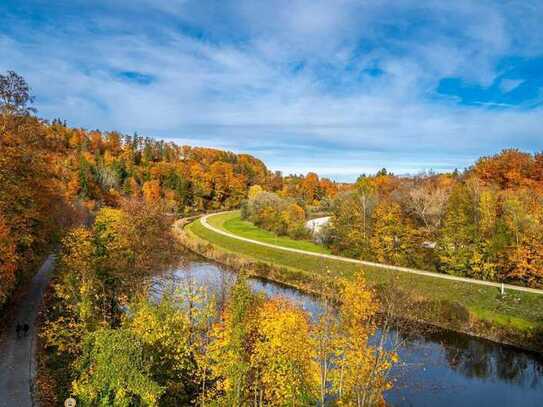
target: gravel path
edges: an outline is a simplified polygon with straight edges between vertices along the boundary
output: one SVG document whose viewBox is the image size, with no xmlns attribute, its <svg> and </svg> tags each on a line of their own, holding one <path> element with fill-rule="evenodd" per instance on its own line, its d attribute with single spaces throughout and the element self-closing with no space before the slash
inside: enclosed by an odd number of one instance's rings
<svg viewBox="0 0 543 407">
<path fill-rule="evenodd" d="M 212 216 L 228 213 L 229 211 L 205 215 L 201 219 L 202 225 L 213 232 L 235 239 L 267 247 L 304 255 L 313 256 L 369 266 L 389 271 L 396 271 L 426 276 L 434 278 L 443 279 L 466 283 L 499 288 L 516 291 L 527 292 L 535 294 L 543 294 L 543 290 L 507 284 L 502 284 L 494 282 L 454 276 L 446 274 L 437 273 L 403 267 L 388 265 L 338 256 L 312 252 L 292 248 L 284 247 L 239 236 L 229 232 L 216 228 L 208 223 L 207 219 Z"/>
<path fill-rule="evenodd" d="M 54 256 L 50 255 L 32 280 L 25 293 L 21 297 L 17 309 L 3 341 L 0 344 L 0 407 L 30 407 L 34 405 L 33 396 L 33 383 L 35 376 L 35 331 L 34 324 L 44 292 L 49 280 L 51 271 L 54 265 Z M 18 338 L 16 332 L 16 326 L 17 322 L 28 324 L 30 328 L 26 336 L 22 335 Z"/>
</svg>

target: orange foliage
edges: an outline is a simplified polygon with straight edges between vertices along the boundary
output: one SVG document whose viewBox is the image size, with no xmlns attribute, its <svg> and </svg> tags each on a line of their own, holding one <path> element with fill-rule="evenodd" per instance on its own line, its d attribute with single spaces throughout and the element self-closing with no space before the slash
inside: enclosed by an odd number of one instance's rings
<svg viewBox="0 0 543 407">
<path fill-rule="evenodd" d="M 14 286 L 16 281 L 15 276 L 17 260 L 16 249 L 11 236 L 9 228 L 3 218 L 2 214 L 0 214 L 0 282 L 1 280 L 0 289 L 0 305 L 5 302 Z"/>
<path fill-rule="evenodd" d="M 142 190 L 144 198 L 147 203 L 155 203 L 159 201 L 161 196 L 160 183 L 156 180 L 151 180 L 153 181 L 148 181 L 143 184 Z"/>
<path fill-rule="evenodd" d="M 515 188 L 523 186 L 528 186 L 542 188 L 543 174 L 542 170 L 543 166 L 543 159 L 540 154 L 535 156 L 515 149 L 503 150 L 500 154 L 494 156 L 481 158 L 475 165 L 472 170 L 472 174 L 479 178 L 487 185 L 496 184 L 502 189 Z"/>
</svg>

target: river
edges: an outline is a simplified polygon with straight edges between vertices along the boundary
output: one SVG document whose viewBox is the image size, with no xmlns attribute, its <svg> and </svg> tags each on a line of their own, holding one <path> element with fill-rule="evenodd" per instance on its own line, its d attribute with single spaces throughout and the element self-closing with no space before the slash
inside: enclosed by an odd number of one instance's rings
<svg viewBox="0 0 543 407">
<path fill-rule="evenodd" d="M 385 399 L 392 406 L 438 406 L 442 407 L 469 406 L 543 406 L 543 358 L 539 355 L 527 352 L 511 347 L 453 332 L 432 330 L 407 339 L 399 352 L 401 364 L 393 370 L 392 375 L 396 382 L 395 386 L 385 393 Z M 164 274 L 158 279 L 159 283 L 192 281 L 196 284 L 215 291 L 219 297 L 225 295 L 225 288 L 235 280 L 235 273 L 215 263 L 191 256 L 184 259 L 183 264 Z M 294 289 L 258 279 L 251 279 L 250 284 L 255 291 L 264 293 L 269 296 L 284 296 L 297 303 L 305 309 L 314 317 L 320 313 L 319 300 Z"/>
</svg>

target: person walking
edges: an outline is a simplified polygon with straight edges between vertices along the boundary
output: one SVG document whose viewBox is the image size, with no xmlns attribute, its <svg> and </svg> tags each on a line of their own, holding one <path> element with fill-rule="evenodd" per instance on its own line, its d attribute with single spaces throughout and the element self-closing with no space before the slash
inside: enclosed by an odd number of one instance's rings
<svg viewBox="0 0 543 407">
<path fill-rule="evenodd" d="M 26 337 L 28 333 L 29 329 L 29 325 L 26 323 L 24 323 L 23 328 L 24 333 L 24 337 Z"/>
<path fill-rule="evenodd" d="M 17 321 L 16 330 L 17 338 L 20 338 L 22 329 L 23 329 L 22 325 L 18 322 Z"/>
</svg>

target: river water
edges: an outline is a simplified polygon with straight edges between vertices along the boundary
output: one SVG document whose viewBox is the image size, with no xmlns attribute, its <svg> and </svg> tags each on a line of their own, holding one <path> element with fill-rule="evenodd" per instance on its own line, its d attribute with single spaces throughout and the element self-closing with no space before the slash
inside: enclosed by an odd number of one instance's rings
<svg viewBox="0 0 543 407">
<path fill-rule="evenodd" d="M 543 406 L 543 358 L 538 355 L 488 341 L 452 332 L 433 330 L 405 340 L 405 344 L 399 351 L 401 364 L 392 371 L 392 375 L 396 382 L 393 388 L 385 393 L 385 399 L 391 406 L 474 406 L 478 407 L 493 406 Z M 226 289 L 235 279 L 235 273 L 217 264 L 191 256 L 185 259 L 181 265 L 162 275 L 158 281 L 180 284 L 187 281 L 214 291 L 219 298 L 226 294 Z M 278 296 L 286 297 L 300 305 L 313 316 L 317 316 L 321 310 L 318 299 L 287 287 L 257 279 L 251 279 L 250 283 L 254 291 L 262 292 L 271 297 Z"/>
</svg>

